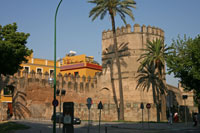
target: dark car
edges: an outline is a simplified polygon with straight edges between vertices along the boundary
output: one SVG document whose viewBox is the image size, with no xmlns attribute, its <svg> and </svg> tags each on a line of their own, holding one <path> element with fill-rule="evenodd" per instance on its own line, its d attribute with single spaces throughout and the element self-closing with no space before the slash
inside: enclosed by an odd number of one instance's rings
<svg viewBox="0 0 200 133">
<path fill-rule="evenodd" d="M 56 112 L 56 123 L 59 123 L 60 120 L 60 123 L 63 123 L 63 113 L 62 112 L 60 113 L 61 112 Z M 81 124 L 81 122 L 80 118 L 74 117 L 73 124 Z M 53 120 L 53 116 L 52 114 L 51 120 Z"/>
</svg>

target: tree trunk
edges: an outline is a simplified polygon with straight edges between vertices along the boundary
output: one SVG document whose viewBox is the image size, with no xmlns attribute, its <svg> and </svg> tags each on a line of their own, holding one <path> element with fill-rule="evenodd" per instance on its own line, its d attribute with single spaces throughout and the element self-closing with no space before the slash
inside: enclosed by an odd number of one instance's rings
<svg viewBox="0 0 200 133">
<path fill-rule="evenodd" d="M 158 104 L 161 104 L 161 120 L 164 121 L 167 119 L 166 116 L 166 102 L 165 91 L 163 90 L 163 93 L 160 93 L 161 103 Z M 160 61 L 156 61 L 157 65 L 157 67 L 159 79 L 160 80 L 164 82 L 162 76 L 163 78 L 162 73 L 162 68 L 161 70 L 159 69 L 160 65 Z M 160 88 L 162 89 L 164 88 Z"/>
<path fill-rule="evenodd" d="M 160 122 L 160 113 L 159 104 L 159 100 L 158 89 L 157 91 L 154 85 L 155 84 L 152 84 L 152 88 L 153 98 L 154 103 L 156 106 L 157 122 Z M 157 92 L 157 96 L 156 94 Z"/>
<path fill-rule="evenodd" d="M 165 94 L 161 94 L 161 120 L 163 121 L 167 120 L 166 115 L 166 99 Z"/>
<path fill-rule="evenodd" d="M 156 103 L 157 116 L 157 122 L 160 122 L 160 109 L 159 104 Z"/>
<path fill-rule="evenodd" d="M 119 57 L 118 52 L 117 39 L 116 34 L 115 23 L 114 16 L 112 12 L 110 12 L 111 19 L 112 23 L 113 39 L 114 43 L 114 47 L 116 62 L 118 73 L 119 90 L 120 102 L 119 106 L 120 112 L 119 120 L 124 120 L 124 104 L 123 93 L 122 82 L 121 69 Z"/>
</svg>

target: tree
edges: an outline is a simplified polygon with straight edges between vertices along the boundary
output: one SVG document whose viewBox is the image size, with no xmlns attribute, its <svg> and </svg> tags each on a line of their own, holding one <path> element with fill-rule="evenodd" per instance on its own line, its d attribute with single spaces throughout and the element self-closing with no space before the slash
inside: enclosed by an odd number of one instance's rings
<svg viewBox="0 0 200 133">
<path fill-rule="evenodd" d="M 135 8 L 136 2 L 133 0 L 92 0 L 87 2 L 97 5 L 90 11 L 89 16 L 90 18 L 91 16 L 93 21 L 94 20 L 98 17 L 100 16 L 100 19 L 103 19 L 107 13 L 108 12 L 110 16 L 112 25 L 113 38 L 114 46 L 114 50 L 116 62 L 118 73 L 119 90 L 120 98 L 120 106 L 119 104 L 120 112 L 120 120 L 124 120 L 124 105 L 123 90 L 122 79 L 120 62 L 119 58 L 117 41 L 115 23 L 115 16 L 118 14 L 126 25 L 126 21 L 125 18 L 127 14 L 132 20 L 134 20 L 134 16 L 133 16 L 131 8 Z"/>
<path fill-rule="evenodd" d="M 147 65 L 145 64 L 154 63 L 157 70 L 160 78 L 163 74 L 164 73 L 165 61 L 167 58 L 168 53 L 167 51 L 171 48 L 167 48 L 167 45 L 164 45 L 164 44 L 163 40 L 157 39 L 155 40 L 152 41 L 152 42 L 148 40 L 147 43 L 146 47 L 148 48 L 144 49 L 144 52 L 145 50 L 144 54 L 142 54 L 138 60 L 142 60 L 141 65 L 141 67 Z"/>
<path fill-rule="evenodd" d="M 200 55 L 200 35 L 199 35 L 193 39 L 192 38 L 188 38 L 187 39 L 186 34 L 182 40 L 179 35 L 178 38 L 179 39 L 173 41 L 171 45 L 173 49 L 172 50 L 171 54 L 168 55 L 167 62 L 168 70 L 169 74 L 172 73 L 174 73 L 174 75 L 176 78 L 180 78 L 180 81 L 184 88 L 185 88 L 190 91 L 190 90 L 194 90 L 196 99 L 200 99 Z"/>
<path fill-rule="evenodd" d="M 142 89 L 143 91 L 147 90 L 148 92 L 151 86 L 152 88 L 153 98 L 153 102 L 155 103 L 157 111 L 157 120 L 159 123 L 160 119 L 160 102 L 159 104 L 160 97 L 160 93 L 164 93 L 162 92 L 165 91 L 166 88 L 164 83 L 163 80 L 160 80 L 158 72 L 156 72 L 156 68 L 154 63 L 150 63 L 152 64 L 147 64 L 143 67 L 140 69 L 138 69 L 138 71 L 139 75 L 135 78 L 137 78 L 138 85 L 137 83 L 136 89 Z"/>
<path fill-rule="evenodd" d="M 155 39 L 157 40 L 153 40 L 152 42 L 148 40 L 147 42 L 146 49 L 144 49 L 144 52 L 137 61 L 142 60 L 139 69 L 140 69 L 150 64 L 150 66 L 155 65 L 155 68 L 158 73 L 159 81 L 160 79 L 163 83 L 165 79 L 165 70 L 164 72 L 165 66 L 165 60 L 167 59 L 168 51 L 171 48 L 169 47 L 168 49 L 166 45 L 164 45 L 164 41 L 159 39 Z M 164 90 L 162 91 L 160 91 L 162 105 L 161 108 L 161 117 L 164 121 L 166 118 L 166 110 L 165 95 L 165 91 L 164 91 L 166 87 L 163 86 L 159 88 Z"/>
<path fill-rule="evenodd" d="M 32 52 L 32 50 L 29 50 L 26 46 L 27 40 L 30 35 L 31 34 L 26 34 L 22 32 L 17 32 L 17 24 L 15 23 L 11 24 L 10 24 L 3 26 L 0 25 L 0 65 L 0 76 L 1 74 L 6 75 L 12 75 L 18 71 L 21 67 L 20 64 L 27 61 L 26 57 L 30 55 Z"/>
</svg>

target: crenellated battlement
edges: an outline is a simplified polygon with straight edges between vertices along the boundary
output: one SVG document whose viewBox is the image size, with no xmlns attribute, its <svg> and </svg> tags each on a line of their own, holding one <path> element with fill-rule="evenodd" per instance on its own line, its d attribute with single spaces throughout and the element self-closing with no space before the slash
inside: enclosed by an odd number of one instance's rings
<svg viewBox="0 0 200 133">
<path fill-rule="evenodd" d="M 95 76 L 94 77 L 88 76 L 87 78 L 84 74 L 81 78 L 80 75 L 75 75 L 77 76 L 65 74 L 63 75 L 60 73 L 58 73 L 56 78 L 58 79 L 62 78 L 67 80 L 65 81 L 78 81 L 85 82 L 89 82 L 95 79 L 100 77 L 101 73 L 102 72 L 97 72 Z M 51 76 L 47 71 L 44 73 L 36 73 L 33 69 L 29 74 L 25 69 L 23 72 L 22 70 L 22 75 L 16 74 L 15 77 L 16 75 L 19 79 L 21 76 L 21 78 L 23 77 L 28 79 L 29 78 L 36 79 L 34 78 L 40 79 L 44 79 L 48 80 L 49 77 L 53 77 L 54 75 L 52 72 Z"/>
<path fill-rule="evenodd" d="M 60 73 L 58 73 L 56 79 L 56 84 L 58 88 L 62 88 L 67 91 L 70 90 L 70 91 L 75 90 L 73 91 L 83 93 L 88 92 L 86 93 L 96 91 L 98 83 L 98 81 L 101 75 L 101 73 L 95 73 L 97 74 L 93 77 L 82 75 L 84 76 L 75 75 L 77 76 L 65 74 L 63 75 Z M 52 77 L 52 79 L 54 75 L 52 72 L 51 76 L 48 72 L 42 73 L 36 73 L 33 69 L 29 74 L 25 69 L 23 72 L 22 70 L 22 75 L 16 74 L 15 76 L 17 80 L 18 78 L 19 88 L 23 88 L 31 83 L 36 84 L 40 86 L 43 86 L 50 87 L 50 84 L 48 83 L 49 77 Z"/>
<path fill-rule="evenodd" d="M 162 37 L 164 37 L 164 31 L 161 29 L 157 27 L 151 26 L 147 26 L 147 27 L 144 25 L 140 26 L 139 24 L 135 24 L 133 27 L 133 30 L 130 24 L 127 24 L 126 27 L 122 26 L 121 28 L 117 27 L 116 32 L 117 36 L 119 36 L 129 34 L 135 33 L 136 34 L 145 34 L 154 35 Z M 105 29 L 102 33 L 102 39 L 108 39 L 113 37 L 113 35 L 112 30 L 108 29 L 106 32 Z"/>
</svg>

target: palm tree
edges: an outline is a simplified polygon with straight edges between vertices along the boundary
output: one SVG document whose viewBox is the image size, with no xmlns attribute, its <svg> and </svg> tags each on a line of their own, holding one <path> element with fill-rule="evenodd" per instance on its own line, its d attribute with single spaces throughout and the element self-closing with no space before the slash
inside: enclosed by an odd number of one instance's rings
<svg viewBox="0 0 200 133">
<path fill-rule="evenodd" d="M 97 5 L 90 11 L 89 16 L 90 17 L 92 17 L 92 21 L 96 19 L 96 18 L 100 16 L 100 19 L 103 19 L 107 13 L 108 12 L 110 16 L 112 25 L 113 38 L 114 44 L 114 50 L 116 62 L 118 73 L 119 90 L 120 98 L 120 106 L 119 104 L 120 112 L 120 120 L 124 120 L 124 103 L 122 82 L 121 69 L 119 57 L 118 50 L 116 33 L 115 22 L 115 16 L 118 14 L 126 25 L 126 21 L 125 18 L 127 14 L 133 21 L 134 19 L 134 17 L 131 8 L 135 8 L 136 2 L 133 0 L 92 0 L 87 2 Z"/>
<path fill-rule="evenodd" d="M 152 42 L 148 40 L 147 42 L 146 49 L 144 49 L 144 54 L 142 54 L 138 60 L 142 60 L 141 64 L 139 68 L 140 69 L 149 64 L 154 64 L 155 66 L 156 71 L 158 72 L 158 76 L 160 80 L 164 82 L 165 80 L 165 74 L 164 76 L 165 70 L 165 60 L 167 59 L 168 51 L 170 48 L 169 46 L 168 49 L 166 45 L 164 45 L 164 41 L 159 39 L 155 39 L 157 40 L 153 40 Z M 161 91 L 161 96 L 162 108 L 161 115 L 163 120 L 166 119 L 166 115 L 165 98 L 165 91 Z M 165 86 L 164 88 L 161 87 L 159 88 L 164 90 Z"/>
<path fill-rule="evenodd" d="M 155 62 L 154 63 L 159 75 L 159 77 L 161 77 L 164 71 L 165 63 L 166 58 L 167 58 L 168 53 L 167 51 L 171 48 L 167 48 L 167 45 L 164 45 L 164 44 L 163 40 L 158 39 L 154 40 L 152 42 L 148 40 L 147 43 L 146 47 L 148 48 L 144 49 L 145 53 L 141 55 L 139 59 L 137 60 L 139 60 L 143 59 L 141 67 L 142 66 L 146 65 L 145 64 L 151 63 Z"/>
<path fill-rule="evenodd" d="M 143 68 L 139 69 L 138 70 L 139 75 L 135 78 L 137 78 L 138 85 L 137 83 L 136 89 L 142 89 L 144 92 L 145 88 L 148 92 L 151 86 L 152 88 L 153 98 L 153 102 L 155 103 L 157 111 L 157 120 L 159 123 L 160 119 L 160 105 L 159 101 L 160 97 L 160 93 L 163 93 L 164 89 L 166 89 L 164 82 L 161 80 L 160 79 L 158 75 L 159 75 L 157 71 L 156 73 L 156 68 L 154 64 L 153 63 L 151 64 L 146 64 Z M 160 88 L 165 88 L 163 89 Z"/>
</svg>

